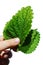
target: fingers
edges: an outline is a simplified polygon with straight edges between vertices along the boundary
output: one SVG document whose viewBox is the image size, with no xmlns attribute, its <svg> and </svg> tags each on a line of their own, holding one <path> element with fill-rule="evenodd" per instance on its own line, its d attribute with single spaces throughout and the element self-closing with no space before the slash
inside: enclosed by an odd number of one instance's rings
<svg viewBox="0 0 43 65">
<path fill-rule="evenodd" d="M 0 58 L 11 58 L 12 56 L 12 54 L 10 50 L 5 50 L 0 53 Z"/>
<path fill-rule="evenodd" d="M 15 38 L 13 39 L 7 40 L 6 42 L 8 43 L 9 41 L 9 46 L 12 47 L 18 45 L 20 43 L 20 39 L 19 38 Z"/>
<path fill-rule="evenodd" d="M 1 51 L 8 48 L 14 47 L 20 43 L 20 39 L 18 38 L 12 38 L 14 39 L 5 40 L 0 42 L 0 51 Z"/>
<path fill-rule="evenodd" d="M 0 54 L 0 58 L 8 58 L 8 56 L 5 51 L 2 51 Z"/>
</svg>

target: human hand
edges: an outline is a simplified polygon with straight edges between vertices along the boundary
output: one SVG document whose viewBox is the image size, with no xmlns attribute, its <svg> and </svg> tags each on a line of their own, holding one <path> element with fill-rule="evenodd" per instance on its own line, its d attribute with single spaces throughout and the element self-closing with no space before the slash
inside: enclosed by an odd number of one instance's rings
<svg viewBox="0 0 43 65">
<path fill-rule="evenodd" d="M 4 39 L 1 35 L 0 40 L 0 57 L 2 58 L 6 58 L 10 55 L 7 54 L 11 51 L 5 49 L 12 48 L 15 50 L 17 45 L 20 43 L 20 39 L 19 38 L 15 38 L 7 40 L 4 40 Z M 10 54 L 11 54 L 11 53 L 10 52 Z"/>
<path fill-rule="evenodd" d="M 13 50 L 16 50 L 17 45 L 20 43 L 20 39 L 19 38 L 15 38 L 7 40 L 4 40 L 4 39 L 1 35 L 0 40 L 0 63 L 1 65 L 5 64 L 6 65 L 7 64 L 8 65 L 9 61 L 8 57 L 9 58 L 10 58 L 12 54 L 10 50 L 6 50 L 9 48 L 13 48 Z"/>
</svg>

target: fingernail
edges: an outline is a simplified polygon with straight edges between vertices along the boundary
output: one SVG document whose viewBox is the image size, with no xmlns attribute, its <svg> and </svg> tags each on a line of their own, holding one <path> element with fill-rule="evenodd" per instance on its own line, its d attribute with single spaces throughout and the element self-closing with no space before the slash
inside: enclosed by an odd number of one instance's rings
<svg viewBox="0 0 43 65">
<path fill-rule="evenodd" d="M 15 38 L 15 43 L 19 43 L 20 41 L 20 39 L 19 38 Z"/>
</svg>

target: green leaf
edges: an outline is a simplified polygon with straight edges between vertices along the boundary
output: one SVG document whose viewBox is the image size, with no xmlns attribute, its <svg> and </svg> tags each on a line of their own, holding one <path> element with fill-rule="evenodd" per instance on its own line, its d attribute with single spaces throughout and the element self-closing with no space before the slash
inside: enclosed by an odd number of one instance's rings
<svg viewBox="0 0 43 65">
<path fill-rule="evenodd" d="M 13 16 L 11 20 L 7 22 L 3 31 L 3 35 L 5 39 L 11 39 L 9 38 L 19 37 L 21 41 L 20 44 L 22 45 L 25 39 L 29 33 L 30 29 L 31 29 L 31 25 L 33 17 L 33 9 L 32 11 L 31 6 L 27 6 L 27 7 L 20 8 L 22 9 L 18 11 L 19 12 L 14 15 Z"/>
<path fill-rule="evenodd" d="M 18 46 L 17 50 L 19 50 L 27 54 L 27 53 L 31 53 L 35 50 L 38 45 L 40 39 L 40 35 L 38 31 L 35 29 L 36 30 L 31 30 L 32 23 L 33 15 L 33 11 L 31 7 L 32 6 L 28 6 L 26 7 L 22 7 L 21 10 L 20 10 L 14 15 L 13 15 L 11 20 L 7 22 L 3 31 L 4 40 L 5 39 L 9 39 L 17 37 L 21 38 L 20 39 L 20 44 Z"/>
<path fill-rule="evenodd" d="M 27 37 L 26 37 L 25 41 L 21 47 L 18 47 L 18 49 L 27 54 L 28 53 L 32 53 L 37 47 L 40 39 L 40 35 L 38 31 L 35 29 L 36 30 L 31 30 Z"/>
</svg>

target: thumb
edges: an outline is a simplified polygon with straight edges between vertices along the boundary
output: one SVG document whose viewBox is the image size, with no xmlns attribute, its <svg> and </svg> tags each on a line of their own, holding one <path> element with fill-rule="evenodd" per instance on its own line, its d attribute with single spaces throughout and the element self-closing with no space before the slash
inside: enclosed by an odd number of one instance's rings
<svg viewBox="0 0 43 65">
<path fill-rule="evenodd" d="M 5 49 L 13 47 L 19 44 L 20 43 L 20 39 L 18 38 L 14 38 L 12 39 L 1 41 L 0 42 L 0 51 L 4 50 Z"/>
</svg>

